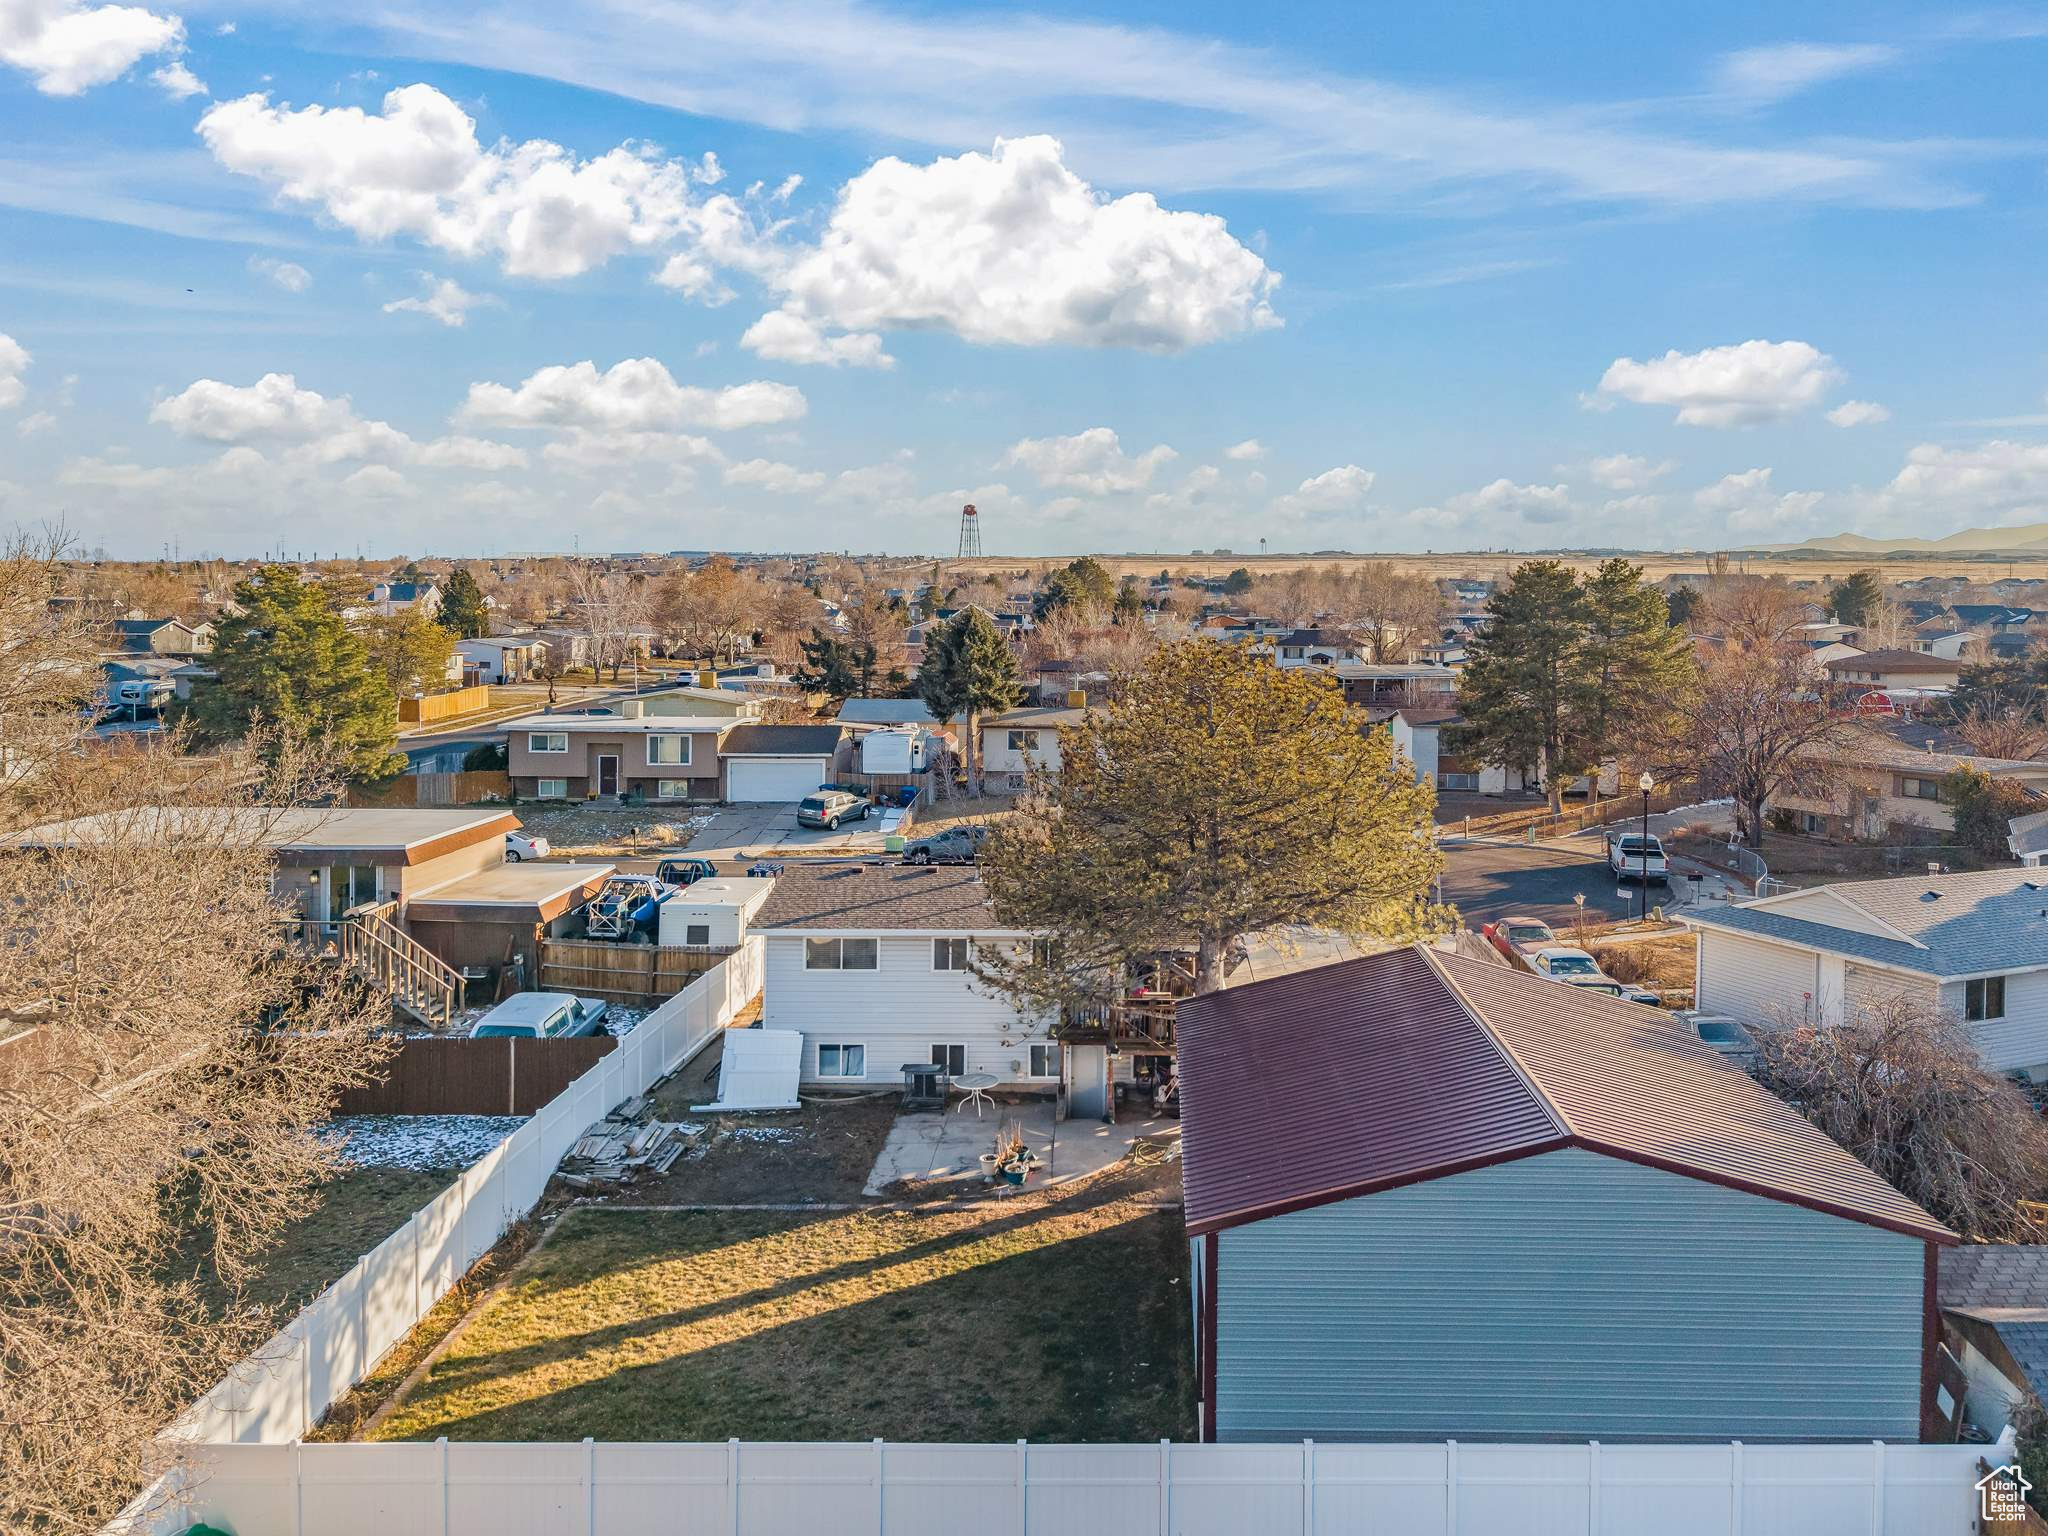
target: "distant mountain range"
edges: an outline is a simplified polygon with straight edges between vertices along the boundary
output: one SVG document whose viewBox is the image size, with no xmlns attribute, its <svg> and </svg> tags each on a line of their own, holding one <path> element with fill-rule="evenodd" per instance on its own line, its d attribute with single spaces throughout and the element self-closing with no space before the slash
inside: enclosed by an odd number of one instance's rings
<svg viewBox="0 0 2048 1536">
<path fill-rule="evenodd" d="M 1936 540 L 1915 537 L 1877 538 L 1849 533 L 1766 547 L 1771 552 L 1810 551 L 1820 553 L 1881 555 L 1889 552 L 1931 554 L 2027 553 L 2037 555 L 2048 553 L 2048 522 L 2007 527 L 1967 529 Z"/>
</svg>

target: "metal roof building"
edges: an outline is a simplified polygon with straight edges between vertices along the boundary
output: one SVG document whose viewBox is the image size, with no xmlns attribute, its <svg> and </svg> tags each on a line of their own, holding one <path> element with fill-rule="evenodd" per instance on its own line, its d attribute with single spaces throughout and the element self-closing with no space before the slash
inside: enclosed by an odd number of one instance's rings
<svg viewBox="0 0 2048 1536">
<path fill-rule="evenodd" d="M 1574 1438 L 1632 1440 L 1914 1438 L 1929 1398 L 1934 1255 L 1953 1235 L 1806 1121 L 1659 1013 L 1460 956 L 1412 946 L 1186 1001 L 1178 1020 L 1186 1217 L 1193 1248 L 1205 1437 L 1224 1440 Z"/>
</svg>

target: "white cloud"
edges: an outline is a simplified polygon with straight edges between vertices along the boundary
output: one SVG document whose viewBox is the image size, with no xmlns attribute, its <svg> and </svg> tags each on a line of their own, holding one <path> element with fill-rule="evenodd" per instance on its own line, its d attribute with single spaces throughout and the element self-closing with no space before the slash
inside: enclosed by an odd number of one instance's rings
<svg viewBox="0 0 2048 1536">
<path fill-rule="evenodd" d="M 295 464 L 315 465 L 367 460 L 435 467 L 494 470 L 524 466 L 528 457 L 523 449 L 472 437 L 452 436 L 421 443 L 386 422 L 361 418 L 346 397 L 329 398 L 298 385 L 293 375 L 272 373 L 245 387 L 205 378 L 155 405 L 149 419 L 184 437 L 232 445 L 280 445 Z"/>
<path fill-rule="evenodd" d="M 1233 461 L 1243 462 L 1260 460 L 1266 456 L 1267 450 L 1257 438 L 1249 438 L 1228 447 L 1224 450 L 1224 457 Z"/>
<path fill-rule="evenodd" d="M 139 7 L 122 5 L 84 6 L 72 0 L 0 0 L 0 61 L 30 73 L 40 93 L 55 96 L 72 96 L 119 78 L 144 57 L 179 47 L 183 36 L 183 24 L 174 16 L 161 16 Z"/>
<path fill-rule="evenodd" d="M 906 450 L 892 461 L 847 469 L 836 475 L 825 495 L 828 500 L 872 504 L 883 504 L 904 500 L 914 495 L 915 478 L 909 466 L 910 454 Z"/>
<path fill-rule="evenodd" d="M 1828 411 L 1824 418 L 1836 427 L 1849 428 L 1888 421 L 1891 417 L 1891 411 L 1880 403 L 1858 400 L 1848 400 Z"/>
<path fill-rule="evenodd" d="M 792 494 L 819 490 L 825 485 L 827 477 L 821 472 L 803 471 L 785 463 L 757 458 L 726 465 L 722 477 L 725 484 L 732 485 L 753 486 L 777 494 Z"/>
<path fill-rule="evenodd" d="M 575 471 L 611 471 L 621 464 L 649 462 L 677 464 L 691 460 L 721 461 L 723 456 L 711 441 L 700 436 L 664 431 L 624 431 L 569 428 L 542 450 L 547 461 Z"/>
<path fill-rule="evenodd" d="M 1880 44 L 1846 44 L 1834 45 L 1793 42 L 1756 47 L 1722 56 L 1713 74 L 1714 86 L 1721 92 L 1747 103 L 1762 104 L 1778 101 L 1838 78 L 1884 66 L 1899 57 L 1897 48 Z"/>
<path fill-rule="evenodd" d="M 1302 481 L 1295 491 L 1276 498 L 1272 504 L 1274 512 L 1292 515 L 1323 514 L 1354 510 L 1362 506 L 1376 478 L 1375 473 L 1347 463 Z"/>
<path fill-rule="evenodd" d="M 651 147 L 627 143 L 587 161 L 546 140 L 480 145 L 474 121 L 449 96 L 416 83 L 390 91 L 375 115 L 356 107 L 274 106 L 260 93 L 216 104 L 202 116 L 197 130 L 220 165 L 266 183 L 287 201 L 312 205 L 364 239 L 381 241 L 404 235 L 465 257 L 496 256 L 509 274 L 546 278 L 573 277 L 630 250 L 654 252 L 685 243 L 704 243 L 726 260 L 739 259 L 752 235 L 751 222 L 729 196 L 702 197 L 698 189 L 715 174 L 715 164 L 661 158 Z"/>
<path fill-rule="evenodd" d="M 1673 350 L 1644 362 L 1620 357 L 1609 366 L 1598 385 L 1603 395 L 1616 396 L 1641 404 L 1678 406 L 1676 421 L 1685 425 L 1715 427 L 1751 425 L 1795 414 L 1812 406 L 1843 377 L 1831 358 L 1804 342 L 1752 340 L 1687 354 Z"/>
<path fill-rule="evenodd" d="M 1057 139 L 1037 136 L 997 140 L 992 154 L 969 153 L 919 166 L 887 156 L 844 185 L 818 245 L 795 255 L 771 280 L 786 294 L 781 311 L 791 319 L 755 332 L 758 345 L 783 347 L 782 356 L 833 344 L 807 340 L 806 331 L 863 337 L 889 329 L 944 330 L 978 343 L 1128 347 L 1173 352 L 1279 322 L 1268 302 L 1278 277 L 1214 215 L 1163 210 L 1148 192 L 1108 200 L 1067 167 Z"/>
<path fill-rule="evenodd" d="M 153 71 L 151 79 L 175 101 L 209 94 L 207 86 L 199 80 L 182 59 L 175 59 Z"/>
<path fill-rule="evenodd" d="M 840 366 L 894 367 L 896 359 L 884 351 L 881 337 L 871 332 L 851 332 L 829 337 L 806 317 L 788 310 L 778 310 L 763 315 L 741 336 L 741 344 L 766 359 L 801 364 Z"/>
<path fill-rule="evenodd" d="M 409 497 L 414 494 L 414 489 L 409 481 L 396 470 L 384 465 L 368 465 L 345 477 L 341 484 L 343 491 L 370 498 L 393 499 Z"/>
<path fill-rule="evenodd" d="M 1906 462 L 1887 488 L 1888 493 L 1917 507 L 1938 507 L 1949 521 L 1959 523 L 1965 516 L 1982 515 L 2003 518 L 2018 512 L 2048 514 L 2048 443 L 1995 440 L 1964 448 L 1922 443 L 1910 450 Z"/>
<path fill-rule="evenodd" d="M 1812 515 L 1824 496 L 1818 491 L 1777 492 L 1772 484 L 1772 468 L 1763 467 L 1724 476 L 1719 482 L 1695 491 L 1692 502 L 1700 512 L 1718 516 L 1720 528 L 1735 534 L 1764 536 L 1792 542 L 1813 532 Z"/>
<path fill-rule="evenodd" d="M 541 368 L 515 387 L 486 382 L 472 384 L 460 415 L 473 422 L 510 427 L 576 427 L 620 431 L 658 431 L 682 426 L 726 430 L 795 421 L 804 415 L 808 405 L 800 389 L 779 383 L 756 381 L 720 389 L 679 385 L 661 363 L 652 358 L 627 359 L 600 373 L 590 360 Z"/>
<path fill-rule="evenodd" d="M 26 386 L 22 376 L 32 362 L 32 355 L 10 336 L 0 332 L 0 409 L 10 409 L 19 405 L 26 396 Z"/>
<path fill-rule="evenodd" d="M 17 434 L 24 439 L 35 436 L 52 429 L 57 425 L 58 418 L 54 414 L 47 411 L 39 411 L 22 418 L 16 425 Z"/>
<path fill-rule="evenodd" d="M 1608 490 L 1627 492 L 1640 490 L 1672 471 L 1676 466 L 1672 460 L 1652 461 L 1644 456 L 1618 454 L 1594 459 L 1588 464 L 1588 473 L 1596 484 Z"/>
<path fill-rule="evenodd" d="M 296 294 L 306 292 L 313 284 L 312 274 L 304 267 L 296 263 L 258 255 L 250 258 L 248 265 L 250 272 L 267 279 L 283 290 Z"/>
<path fill-rule="evenodd" d="M 1568 485 L 1518 484 L 1503 476 L 1476 490 L 1457 494 L 1446 499 L 1445 507 L 1455 513 L 1480 518 L 1513 518 L 1536 524 L 1552 524 L 1564 521 L 1573 511 Z"/>
<path fill-rule="evenodd" d="M 384 313 L 413 312 L 430 316 L 445 327 L 459 328 L 465 325 L 468 311 L 475 307 L 492 305 L 498 302 L 494 297 L 472 293 L 464 289 L 454 279 L 436 279 L 430 274 L 420 274 L 428 289 L 423 295 L 391 301 L 382 306 Z"/>
<path fill-rule="evenodd" d="M 1159 467 L 1177 456 L 1172 448 L 1162 443 L 1134 457 L 1125 454 L 1115 431 L 1107 427 L 1095 427 L 1071 436 L 1020 440 L 1009 449 L 997 467 L 1021 466 L 1033 472 L 1043 485 L 1099 496 L 1136 491 L 1148 485 Z"/>
</svg>

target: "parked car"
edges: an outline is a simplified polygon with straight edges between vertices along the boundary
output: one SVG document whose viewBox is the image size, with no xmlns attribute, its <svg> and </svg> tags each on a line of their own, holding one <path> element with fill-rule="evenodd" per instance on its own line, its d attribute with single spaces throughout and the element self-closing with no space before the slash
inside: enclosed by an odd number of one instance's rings
<svg viewBox="0 0 2048 1536">
<path fill-rule="evenodd" d="M 1661 1008 L 1661 1000 L 1658 994 L 1633 984 L 1620 981 L 1604 973 L 1593 956 L 1586 951 L 1572 946 L 1555 945 L 1533 951 L 1529 956 L 1530 965 L 1537 975 L 1583 990 L 1594 991 L 1635 1003 Z"/>
<path fill-rule="evenodd" d="M 703 858 L 679 858 L 663 860 L 657 866 L 657 876 L 664 884 L 680 887 L 686 887 L 704 879 L 713 878 L 717 872 L 711 861 Z"/>
<path fill-rule="evenodd" d="M 526 860 L 545 859 L 551 852 L 551 845 L 547 838 L 515 831 L 505 834 L 505 859 L 509 862 L 521 862 Z"/>
<path fill-rule="evenodd" d="M 906 845 L 903 856 L 904 863 L 921 865 L 974 863 L 988 834 L 988 827 L 980 824 L 960 824 Z"/>
<path fill-rule="evenodd" d="M 654 944 L 661 904 L 678 893 L 676 888 L 665 884 L 653 875 L 626 873 L 609 876 L 585 909 L 585 937 L 594 940 Z"/>
<path fill-rule="evenodd" d="M 843 790 L 822 790 L 804 798 L 798 805 L 796 819 L 800 827 L 835 830 L 846 820 L 866 820 L 873 806 L 866 798 L 848 793 Z"/>
<path fill-rule="evenodd" d="M 1755 1038 L 1743 1024 L 1731 1017 L 1682 1009 L 1674 1015 L 1700 1042 L 1732 1061 L 1747 1068 L 1755 1063 L 1758 1057 L 1758 1046 Z"/>
<path fill-rule="evenodd" d="M 1619 880 L 1637 880 L 1668 885 L 1670 876 L 1667 856 L 1659 837 L 1654 834 L 1627 833 L 1610 838 L 1607 845 L 1607 859 L 1610 868 Z"/>
<path fill-rule="evenodd" d="M 485 1014 L 471 1029 L 470 1038 L 511 1038 L 548 1039 L 593 1036 L 603 1032 L 608 1006 L 604 1001 L 562 993 L 528 992 L 514 995 Z"/>
<path fill-rule="evenodd" d="M 1548 924 L 1530 917 L 1508 916 L 1482 926 L 1481 935 L 1512 963 L 1524 969 L 1533 969 L 1529 956 L 1536 950 L 1557 945 L 1556 936 Z"/>
</svg>

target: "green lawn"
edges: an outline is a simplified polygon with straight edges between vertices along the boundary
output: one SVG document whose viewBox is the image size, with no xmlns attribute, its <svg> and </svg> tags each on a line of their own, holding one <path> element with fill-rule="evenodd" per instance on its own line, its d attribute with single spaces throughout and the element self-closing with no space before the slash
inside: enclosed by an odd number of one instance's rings
<svg viewBox="0 0 2048 1536">
<path fill-rule="evenodd" d="M 379 1439 L 608 1440 L 830 1439 L 1127 1441 L 1191 1437 L 1194 1427 L 1186 1246 L 1178 1212 L 1141 1206 L 1135 1183 L 1107 1179 L 1065 1198 L 1028 1195 L 991 1209 L 811 1213 L 574 1211 L 378 1429 Z"/>
</svg>

